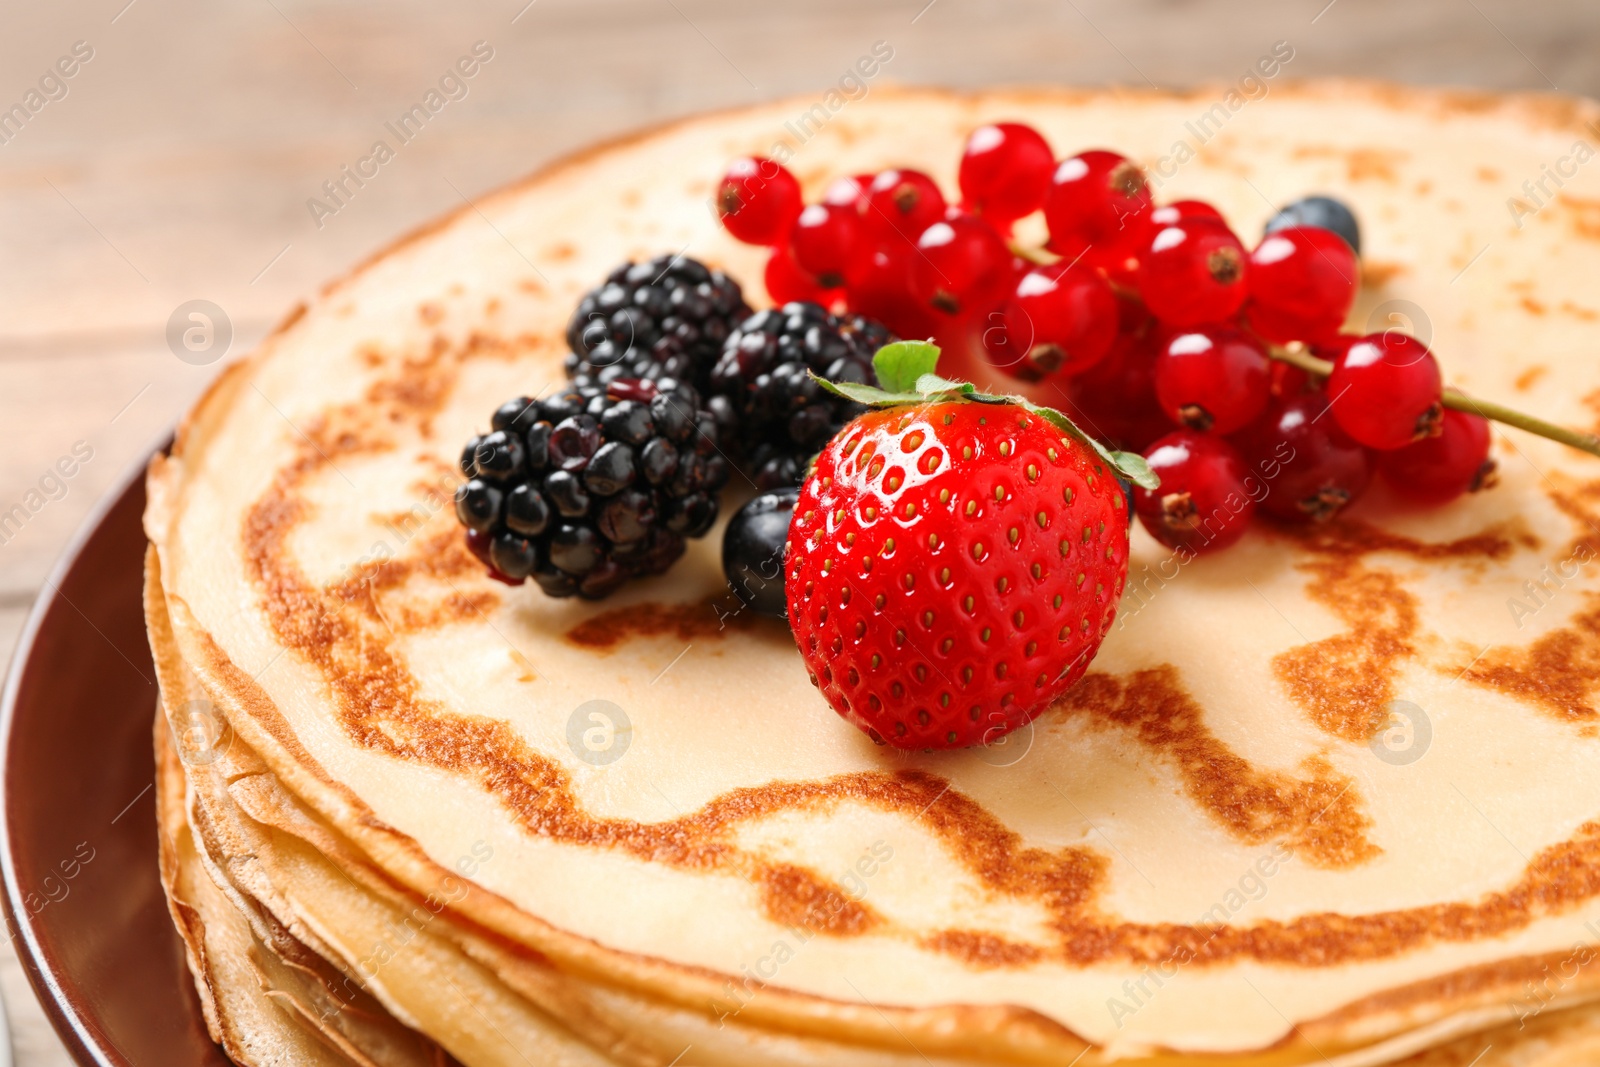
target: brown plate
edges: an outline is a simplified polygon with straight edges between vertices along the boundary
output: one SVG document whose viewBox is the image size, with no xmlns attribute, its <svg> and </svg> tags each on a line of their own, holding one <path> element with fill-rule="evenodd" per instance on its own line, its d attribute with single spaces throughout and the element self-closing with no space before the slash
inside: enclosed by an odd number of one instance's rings
<svg viewBox="0 0 1600 1067">
<path fill-rule="evenodd" d="M 141 612 L 144 489 L 142 464 L 115 488 L 84 525 L 47 581 L 20 638 L 0 706 L 0 788 L 4 804 L 0 843 L 6 917 L 30 981 L 61 1037 L 79 1064 L 154 1067 L 225 1067 L 230 1062 L 209 1040 L 177 935 L 168 916 L 158 876 L 151 733 L 157 690 Z"/>
</svg>

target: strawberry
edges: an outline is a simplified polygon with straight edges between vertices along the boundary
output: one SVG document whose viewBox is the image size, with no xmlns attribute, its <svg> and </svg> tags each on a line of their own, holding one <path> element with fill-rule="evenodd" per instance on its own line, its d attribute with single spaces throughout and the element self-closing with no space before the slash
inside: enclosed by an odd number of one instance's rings
<svg viewBox="0 0 1600 1067">
<path fill-rule="evenodd" d="M 1105 452 L 1059 414 L 1016 398 L 987 396 L 932 374 L 935 346 L 902 341 L 881 350 L 873 361 L 883 389 L 843 383 L 829 388 L 875 408 L 848 425 L 823 449 L 799 494 L 786 550 L 786 594 L 791 628 L 814 683 L 838 713 L 877 740 L 902 748 L 948 748 L 987 743 L 1036 717 L 1082 676 L 1113 621 L 1128 569 L 1127 509 L 1117 471 L 1145 485 L 1154 479 L 1138 458 Z"/>
</svg>

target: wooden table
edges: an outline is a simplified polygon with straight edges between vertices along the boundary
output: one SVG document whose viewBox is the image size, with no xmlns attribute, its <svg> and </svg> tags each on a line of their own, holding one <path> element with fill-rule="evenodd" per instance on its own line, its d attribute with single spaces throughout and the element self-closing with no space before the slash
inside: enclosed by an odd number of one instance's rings
<svg viewBox="0 0 1600 1067">
<path fill-rule="evenodd" d="M 1600 6 L 1589 0 L 1426 0 L 1402 6 L 1371 0 L 1017 0 L 1002 7 L 965 0 L 735 2 L 731 0 L 395 0 L 369 4 L 304 0 L 99 0 L 9 7 L 0 39 L 0 108 L 19 100 L 64 58 L 73 76 L 44 85 L 54 95 L 0 146 L 0 511 L 35 503 L 21 529 L 0 529 L 0 651 L 7 652 L 59 549 L 102 494 L 163 435 L 221 365 L 176 359 L 165 338 L 170 316 L 184 302 L 203 298 L 223 309 L 233 329 L 230 356 L 246 351 L 296 299 L 402 231 L 591 140 L 687 112 L 823 90 L 878 39 L 895 47 L 886 75 L 893 80 L 967 85 L 1035 81 L 1175 85 L 1236 78 L 1278 39 L 1293 44 L 1292 77 L 1344 75 L 1600 95 Z M 478 40 L 493 48 L 492 58 L 435 120 L 320 228 L 305 205 Z M 0 982 L 10 1009 L 20 1067 L 68 1064 L 8 948 L 0 952 Z M 76 446 L 93 457 L 59 482 L 50 473 Z"/>
</svg>

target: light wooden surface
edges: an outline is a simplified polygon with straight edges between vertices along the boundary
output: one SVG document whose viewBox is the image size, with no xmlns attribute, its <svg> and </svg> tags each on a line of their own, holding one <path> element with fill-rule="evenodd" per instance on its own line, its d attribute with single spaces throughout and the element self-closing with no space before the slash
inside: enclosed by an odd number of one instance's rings
<svg viewBox="0 0 1600 1067">
<path fill-rule="evenodd" d="M 186 300 L 207 299 L 224 309 L 233 326 L 232 355 L 246 350 L 297 299 L 401 232 L 580 144 L 668 117 L 796 93 L 822 93 L 878 39 L 895 48 L 884 77 L 901 82 L 967 85 L 1035 81 L 1175 85 L 1236 78 L 1279 39 L 1295 46 L 1290 76 L 1356 75 L 1422 82 L 1600 94 L 1600 7 L 1591 0 L 1424 0 L 1400 6 L 1371 0 L 1020 0 L 1005 5 L 958 0 L 866 4 L 859 0 L 475 0 L 351 3 L 302 0 L 75 0 L 27 5 L 11 0 L 0 28 L 0 108 L 17 100 L 81 40 L 94 55 L 0 152 L 0 513 L 21 501 L 79 441 L 94 455 L 0 550 L 0 651 L 7 652 L 59 549 L 102 493 L 168 429 L 217 369 L 179 361 L 164 340 L 169 315 Z M 337 214 L 316 225 L 305 204 L 479 40 L 495 50 L 460 100 L 452 102 Z M 8 945 L 0 954 L 0 984 L 11 1012 L 19 1067 L 67 1065 Z"/>
</svg>

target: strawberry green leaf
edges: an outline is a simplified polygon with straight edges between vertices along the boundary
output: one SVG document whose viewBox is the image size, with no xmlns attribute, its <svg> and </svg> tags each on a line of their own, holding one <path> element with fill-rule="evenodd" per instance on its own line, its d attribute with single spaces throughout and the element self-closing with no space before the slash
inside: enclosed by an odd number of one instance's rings
<svg viewBox="0 0 1600 1067">
<path fill-rule="evenodd" d="M 918 378 L 915 384 L 915 391 L 929 397 L 948 395 L 953 396 L 972 396 L 976 394 L 976 387 L 971 383 L 950 380 L 933 373 L 925 373 Z"/>
<path fill-rule="evenodd" d="M 1143 457 L 1135 453 L 1111 450 L 1080 429 L 1068 416 L 1058 410 L 1038 405 L 1021 397 L 1011 397 L 1007 399 L 1038 415 L 1086 445 L 1105 462 L 1130 482 L 1149 490 L 1156 490 L 1160 484 L 1159 479 Z"/>
<path fill-rule="evenodd" d="M 878 384 L 882 390 L 891 393 L 909 393 L 916 389 L 919 378 L 931 374 L 935 369 L 940 352 L 939 347 L 927 341 L 896 341 L 885 345 L 874 354 L 872 361 Z"/>
<path fill-rule="evenodd" d="M 1111 450 L 1080 429 L 1064 412 L 1036 404 L 1021 395 L 1000 395 L 980 393 L 973 384 L 946 379 L 934 373 L 940 349 L 934 344 L 921 341 L 898 341 L 884 346 L 874 355 L 873 364 L 880 387 L 851 382 L 831 382 L 812 373 L 811 377 L 830 393 L 870 407 L 887 407 L 935 402 L 963 401 L 1018 406 L 1040 417 L 1083 444 L 1123 478 L 1150 491 L 1159 487 L 1159 479 L 1142 456 L 1134 453 Z"/>
<path fill-rule="evenodd" d="M 834 383 L 811 372 L 810 377 L 828 392 L 852 401 L 872 407 L 881 407 L 923 403 L 927 398 L 919 392 L 890 392 L 877 387 L 848 381 Z"/>
</svg>

